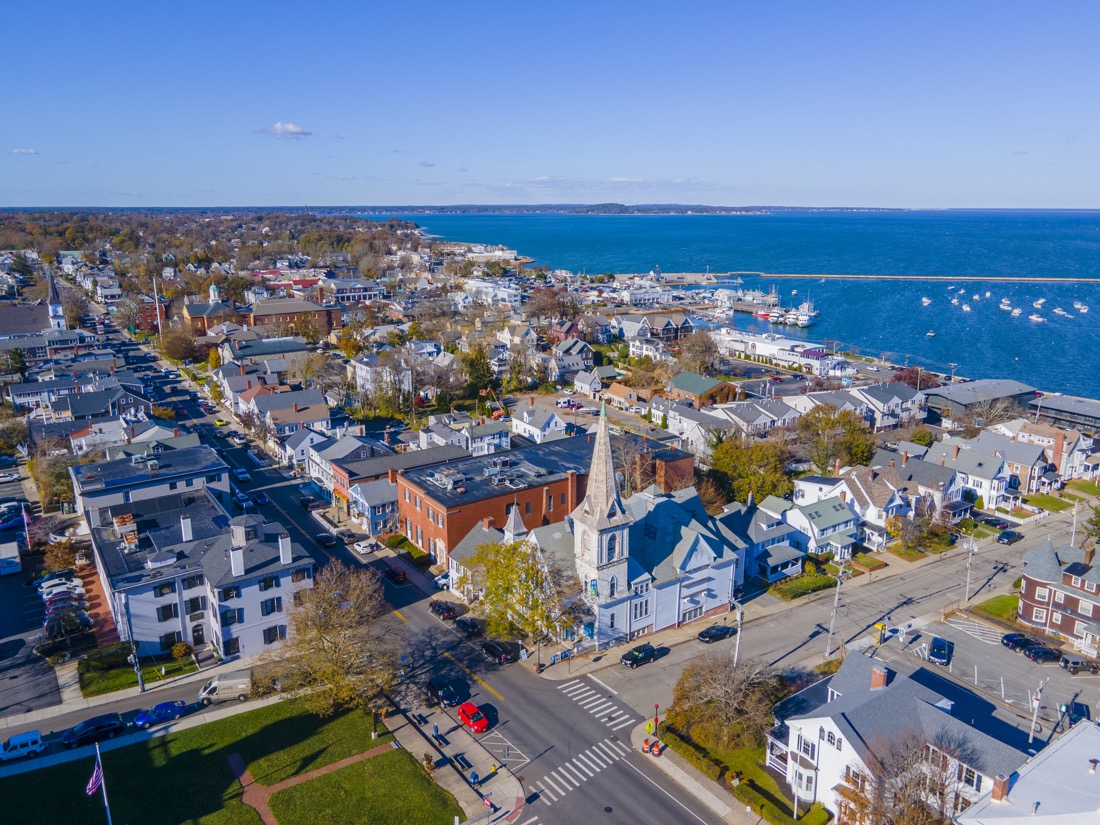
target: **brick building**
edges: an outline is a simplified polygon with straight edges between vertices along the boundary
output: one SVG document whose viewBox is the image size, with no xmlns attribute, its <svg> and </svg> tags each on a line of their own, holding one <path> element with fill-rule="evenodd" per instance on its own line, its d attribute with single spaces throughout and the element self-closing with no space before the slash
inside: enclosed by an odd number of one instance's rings
<svg viewBox="0 0 1100 825">
<path fill-rule="evenodd" d="M 1095 547 L 1091 542 L 1087 550 L 1068 545 L 1056 548 L 1049 539 L 1045 545 L 1026 554 L 1025 558 L 1019 607 L 1019 620 L 1027 625 L 1071 642 L 1074 648 L 1095 657 L 1100 651 L 1100 566 L 1094 565 Z"/>
</svg>

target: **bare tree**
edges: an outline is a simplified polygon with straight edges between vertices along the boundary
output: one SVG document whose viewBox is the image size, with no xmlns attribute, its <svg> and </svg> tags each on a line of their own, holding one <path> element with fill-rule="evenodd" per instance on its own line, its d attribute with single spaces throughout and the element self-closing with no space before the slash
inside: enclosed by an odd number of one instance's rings
<svg viewBox="0 0 1100 825">
<path fill-rule="evenodd" d="M 719 355 L 718 347 L 709 331 L 705 330 L 700 330 L 679 340 L 679 347 L 681 352 L 680 361 L 684 369 L 698 373 L 704 373 L 710 371 L 718 361 Z"/>
<path fill-rule="evenodd" d="M 964 438 L 973 438 L 983 429 L 992 425 L 1005 422 L 1021 414 L 1021 408 L 1009 398 L 999 398 L 987 401 L 979 402 L 967 405 L 962 415 L 955 420 L 956 426 L 962 429 Z"/>
</svg>

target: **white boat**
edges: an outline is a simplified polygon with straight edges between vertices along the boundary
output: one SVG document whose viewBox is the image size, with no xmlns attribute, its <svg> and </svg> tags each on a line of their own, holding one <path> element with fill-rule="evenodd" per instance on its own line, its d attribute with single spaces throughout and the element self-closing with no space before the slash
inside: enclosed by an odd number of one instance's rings
<svg viewBox="0 0 1100 825">
<path fill-rule="evenodd" d="M 990 291 L 986 291 L 985 293 L 985 297 L 987 298 L 991 297 L 991 295 Z"/>
<path fill-rule="evenodd" d="M 1041 309 L 1046 300 L 1045 298 L 1040 298 L 1033 303 L 1033 307 L 1037 309 Z"/>
<path fill-rule="evenodd" d="M 1069 316 L 1069 313 L 1060 307 L 1056 307 L 1053 311 L 1054 314 L 1064 316 Z"/>
<path fill-rule="evenodd" d="M 1086 314 L 1090 308 L 1086 305 L 1082 304 L 1079 308 L 1079 312 L 1083 314 Z"/>
<path fill-rule="evenodd" d="M 800 327 L 807 327 L 813 325 L 818 319 L 818 313 L 815 309 L 812 301 L 809 300 L 802 303 L 797 310 L 795 323 Z"/>
<path fill-rule="evenodd" d="M 1082 305 L 1081 301 L 1077 300 L 1076 299 L 1073 303 L 1073 307 L 1076 309 L 1080 309 Z"/>
<path fill-rule="evenodd" d="M 1009 303 L 1002 302 L 999 306 L 999 309 L 1009 311 L 1013 309 Z"/>
<path fill-rule="evenodd" d="M 961 308 L 965 312 L 970 312 L 971 308 L 969 304 L 964 303 Z"/>
<path fill-rule="evenodd" d="M 971 299 L 976 302 L 980 300 L 980 296 L 978 294 L 974 294 Z"/>
<path fill-rule="evenodd" d="M 1030 321 L 1035 322 L 1044 322 L 1047 320 L 1043 316 L 1036 314 L 1032 314 L 1028 316 Z"/>
<path fill-rule="evenodd" d="M 1011 313 L 1012 317 L 1019 317 L 1022 313 L 1023 310 L 1020 308 L 1013 308 Z"/>
<path fill-rule="evenodd" d="M 798 314 L 797 310 L 790 310 L 784 317 L 784 323 L 788 325 L 798 325 Z"/>
<path fill-rule="evenodd" d="M 934 331 L 930 330 L 926 333 L 926 337 L 935 337 L 936 333 Z"/>
<path fill-rule="evenodd" d="M 923 306 L 927 306 L 931 304 L 931 299 L 927 297 L 923 297 L 921 298 L 922 304 Z"/>
<path fill-rule="evenodd" d="M 792 296 L 796 296 L 798 294 L 798 290 L 796 289 L 794 290 L 792 290 L 791 294 Z"/>
<path fill-rule="evenodd" d="M 960 303 L 959 302 L 958 298 L 952 298 L 951 300 L 951 304 L 953 305 L 957 305 Z"/>
<path fill-rule="evenodd" d="M 769 313 L 768 318 L 769 322 L 774 323 L 781 323 L 785 317 L 785 313 L 779 310 L 773 310 Z"/>
</svg>

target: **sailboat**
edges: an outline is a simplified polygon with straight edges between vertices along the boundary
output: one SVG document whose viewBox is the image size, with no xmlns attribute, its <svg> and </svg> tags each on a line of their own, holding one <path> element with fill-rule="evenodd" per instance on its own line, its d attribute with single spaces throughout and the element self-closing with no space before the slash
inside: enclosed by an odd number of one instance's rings
<svg viewBox="0 0 1100 825">
<path fill-rule="evenodd" d="M 936 333 L 932 330 L 928 330 L 930 331 L 926 332 L 926 337 L 935 337 Z"/>
<path fill-rule="evenodd" d="M 922 297 L 921 299 L 922 305 L 926 307 L 931 304 L 931 299 L 927 297 Z"/>
</svg>

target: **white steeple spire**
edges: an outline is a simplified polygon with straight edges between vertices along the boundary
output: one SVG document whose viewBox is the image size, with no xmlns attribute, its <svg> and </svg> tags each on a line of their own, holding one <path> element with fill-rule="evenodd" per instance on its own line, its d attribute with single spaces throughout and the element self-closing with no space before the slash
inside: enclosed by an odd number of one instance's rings
<svg viewBox="0 0 1100 825">
<path fill-rule="evenodd" d="M 507 521 L 504 530 L 504 537 L 505 543 L 511 544 L 522 539 L 527 535 L 527 531 L 519 514 L 519 505 L 517 500 L 510 509 Z"/>
<path fill-rule="evenodd" d="M 625 523 L 628 519 L 617 489 L 614 464 L 611 448 L 609 425 L 604 401 L 601 409 L 584 500 L 573 514 L 574 521 L 580 521 L 598 531 Z"/>
</svg>

